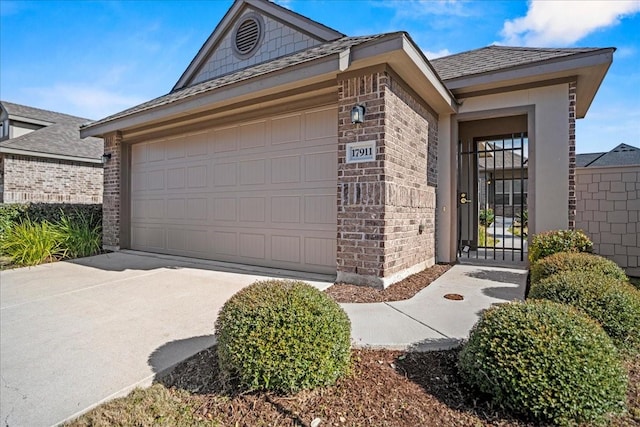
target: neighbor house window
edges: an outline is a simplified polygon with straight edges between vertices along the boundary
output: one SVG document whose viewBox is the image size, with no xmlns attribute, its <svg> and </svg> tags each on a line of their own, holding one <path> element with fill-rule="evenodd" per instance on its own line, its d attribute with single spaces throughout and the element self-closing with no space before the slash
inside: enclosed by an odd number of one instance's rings
<svg viewBox="0 0 640 427">
<path fill-rule="evenodd" d="M 494 200 L 496 205 L 519 205 L 522 203 L 526 204 L 527 194 L 527 179 L 522 180 L 518 179 L 512 180 L 495 180 L 495 198 Z M 524 187 L 523 191 L 520 190 Z"/>
</svg>

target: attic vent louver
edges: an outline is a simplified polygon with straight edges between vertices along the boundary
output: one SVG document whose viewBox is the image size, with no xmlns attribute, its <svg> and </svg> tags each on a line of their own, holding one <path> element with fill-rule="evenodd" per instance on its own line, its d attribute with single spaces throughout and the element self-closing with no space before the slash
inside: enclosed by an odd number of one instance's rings
<svg viewBox="0 0 640 427">
<path fill-rule="evenodd" d="M 251 14 L 251 16 L 245 16 L 245 18 L 237 27 L 235 32 L 234 45 L 236 52 L 243 57 L 249 56 L 255 50 L 258 45 L 262 35 L 262 23 L 258 16 Z"/>
</svg>

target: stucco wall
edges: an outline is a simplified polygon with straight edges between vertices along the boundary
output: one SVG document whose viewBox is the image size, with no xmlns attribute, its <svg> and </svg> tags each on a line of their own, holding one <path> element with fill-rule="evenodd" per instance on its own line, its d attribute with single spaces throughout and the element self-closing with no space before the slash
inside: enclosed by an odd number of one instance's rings
<svg viewBox="0 0 640 427">
<path fill-rule="evenodd" d="M 627 167 L 576 168 L 576 195 L 577 201 L 576 228 L 584 230 L 594 242 L 594 251 L 599 254 L 612 260 L 625 269 L 628 275 L 640 277 L 640 166 L 625 166 Z"/>
<path fill-rule="evenodd" d="M 4 203 L 42 202 L 47 203 L 102 203 L 103 172 L 101 164 L 95 164 L 8 154 L 5 154 L 3 160 L 4 177 L 2 197 Z"/>
</svg>

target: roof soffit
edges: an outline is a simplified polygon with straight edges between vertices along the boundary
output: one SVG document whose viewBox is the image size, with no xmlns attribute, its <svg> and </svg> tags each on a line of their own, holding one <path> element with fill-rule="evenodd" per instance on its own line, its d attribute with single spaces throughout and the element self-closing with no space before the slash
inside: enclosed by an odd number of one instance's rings
<svg viewBox="0 0 640 427">
<path fill-rule="evenodd" d="M 198 52 L 171 91 L 189 86 L 198 75 L 203 67 L 207 64 L 219 45 L 235 27 L 243 15 L 249 10 L 277 21 L 321 43 L 344 37 L 345 35 L 310 19 L 275 4 L 267 0 L 236 0 Z"/>
<path fill-rule="evenodd" d="M 445 81 L 446 85 L 458 99 L 490 93 L 498 93 L 516 90 L 518 86 L 534 87 L 537 83 L 541 86 L 558 81 L 564 78 L 574 78 L 577 82 L 577 101 L 576 106 L 577 118 L 583 118 L 586 114 L 613 60 L 613 54 L 616 48 L 604 48 L 598 50 L 561 57 L 479 74 L 455 78 Z"/>
</svg>

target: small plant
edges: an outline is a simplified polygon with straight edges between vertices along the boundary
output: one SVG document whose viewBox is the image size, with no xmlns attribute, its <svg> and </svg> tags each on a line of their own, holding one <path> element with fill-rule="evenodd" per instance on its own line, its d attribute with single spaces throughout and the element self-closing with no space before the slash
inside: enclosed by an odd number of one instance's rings
<svg viewBox="0 0 640 427">
<path fill-rule="evenodd" d="M 640 352 L 640 292 L 625 281 L 599 272 L 586 271 L 566 271 L 548 277 L 532 286 L 528 298 L 539 299 L 544 299 L 570 305 L 581 310 L 599 322 L 615 344 L 621 349 L 637 353 Z"/>
<path fill-rule="evenodd" d="M 459 366 L 461 374 L 468 383 L 489 395 L 496 404 L 507 410 L 534 418 L 539 421 L 560 424 L 602 422 L 608 414 L 623 411 L 627 384 L 627 378 L 616 348 L 601 327 L 591 318 L 571 307 L 547 301 L 531 301 L 526 303 L 509 303 L 488 309 L 472 330 L 469 340 L 460 353 Z"/>
<path fill-rule="evenodd" d="M 311 286 L 302 282 L 275 280 L 269 280 L 256 283 L 240 291 L 225 303 L 216 321 L 217 351 L 222 378 L 237 379 L 243 387 L 252 390 L 270 390 L 285 393 L 332 384 L 349 370 L 350 358 L 350 320 L 340 306 L 323 293 Z"/>
<path fill-rule="evenodd" d="M 483 226 L 479 226 L 478 233 L 478 247 L 493 247 L 501 241 L 493 237 L 487 233 L 487 228 Z"/>
<path fill-rule="evenodd" d="M 0 245 L 0 251 L 10 258 L 12 264 L 20 266 L 31 266 L 47 262 L 51 262 L 61 259 L 64 255 L 64 251 L 61 244 L 61 237 L 59 231 L 56 226 L 46 221 L 35 223 L 28 218 L 17 224 L 13 224 L 6 232 Z"/>
<path fill-rule="evenodd" d="M 495 219 L 495 217 L 494 213 L 492 209 L 482 209 L 479 213 L 479 221 L 480 225 L 487 227 L 491 226 L 493 223 Z"/>
<path fill-rule="evenodd" d="M 533 284 L 555 274 L 567 271 L 586 271 L 603 274 L 614 278 L 621 281 L 629 281 L 624 271 L 614 262 L 598 255 L 588 253 L 574 252 L 559 252 L 539 260 L 532 265 L 530 270 L 531 276 L 531 283 Z"/>
<path fill-rule="evenodd" d="M 101 225 L 94 219 L 93 215 L 89 215 L 81 211 L 77 211 L 72 217 L 66 215 L 62 211 L 58 228 L 62 240 L 61 244 L 65 251 L 65 258 L 77 258 L 91 256 L 100 253 L 101 249 Z"/>
<path fill-rule="evenodd" d="M 532 264 L 540 259 L 558 252 L 592 252 L 593 248 L 593 244 L 583 231 L 577 230 L 556 230 L 537 234 L 532 238 L 529 250 L 529 260 Z"/>
</svg>

